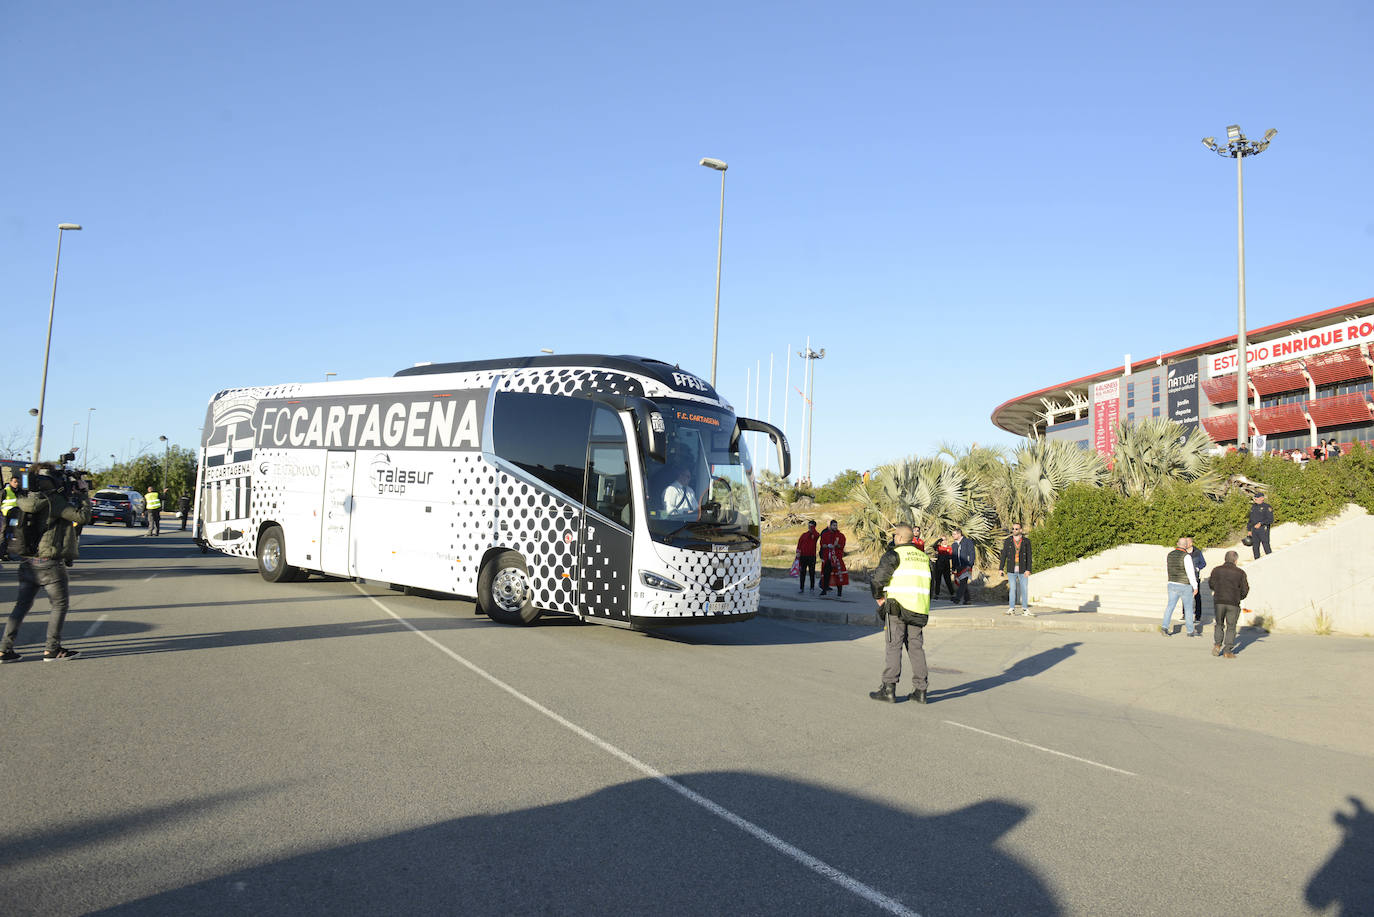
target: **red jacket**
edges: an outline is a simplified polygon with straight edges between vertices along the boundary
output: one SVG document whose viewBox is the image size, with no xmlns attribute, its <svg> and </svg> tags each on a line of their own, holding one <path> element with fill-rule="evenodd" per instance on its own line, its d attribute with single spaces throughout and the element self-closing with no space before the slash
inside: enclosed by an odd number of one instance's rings
<svg viewBox="0 0 1374 917">
<path fill-rule="evenodd" d="M 806 557 L 815 557 L 817 552 L 817 543 L 821 536 L 817 531 L 809 529 L 800 536 L 797 545 L 797 552 L 799 556 Z"/>
<path fill-rule="evenodd" d="M 819 545 L 823 557 L 828 550 L 832 550 L 837 558 L 843 558 L 846 538 L 842 532 L 833 532 L 827 528 L 821 535 L 819 539 Z"/>
</svg>

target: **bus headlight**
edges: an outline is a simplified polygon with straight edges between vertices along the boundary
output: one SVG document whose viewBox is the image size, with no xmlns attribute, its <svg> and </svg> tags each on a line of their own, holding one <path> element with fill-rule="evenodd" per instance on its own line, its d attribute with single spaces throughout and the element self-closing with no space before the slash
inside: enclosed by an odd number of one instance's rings
<svg viewBox="0 0 1374 917">
<path fill-rule="evenodd" d="M 650 588 L 666 591 L 679 592 L 683 591 L 684 587 L 672 580 L 652 572 L 645 570 L 640 570 L 641 583 Z"/>
</svg>

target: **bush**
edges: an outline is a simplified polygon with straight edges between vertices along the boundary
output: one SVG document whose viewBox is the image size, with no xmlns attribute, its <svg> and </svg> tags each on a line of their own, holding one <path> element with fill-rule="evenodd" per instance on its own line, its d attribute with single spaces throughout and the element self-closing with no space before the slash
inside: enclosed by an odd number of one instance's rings
<svg viewBox="0 0 1374 917">
<path fill-rule="evenodd" d="M 853 489 L 862 483 L 862 474 L 855 469 L 846 469 L 816 490 L 813 498 L 820 503 L 842 502 L 850 500 Z"/>
<path fill-rule="evenodd" d="M 1249 501 L 1242 492 L 1233 492 L 1220 502 L 1211 497 L 1197 484 L 1170 483 L 1158 488 L 1151 500 L 1122 495 L 1113 489 L 1078 485 L 1069 488 L 1062 494 L 1049 518 L 1034 530 L 1036 568 L 1045 570 L 1127 543 L 1173 545 L 1180 536 L 1191 536 L 1201 549 L 1235 541 L 1244 530 Z"/>
</svg>

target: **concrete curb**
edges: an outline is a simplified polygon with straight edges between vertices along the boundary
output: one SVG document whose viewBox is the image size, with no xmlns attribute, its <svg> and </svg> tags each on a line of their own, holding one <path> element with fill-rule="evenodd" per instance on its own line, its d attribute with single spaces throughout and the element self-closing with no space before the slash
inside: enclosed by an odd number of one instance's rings
<svg viewBox="0 0 1374 917">
<path fill-rule="evenodd" d="M 954 628 L 977 629 L 1008 629 L 1101 632 L 1157 632 L 1159 626 L 1155 619 L 1105 616 L 1090 612 L 1046 610 L 1037 612 L 1035 617 L 1004 615 L 998 606 L 973 608 L 969 611 L 938 609 L 927 626 L 938 629 Z M 878 625 L 874 610 L 859 611 L 820 609 L 761 603 L 758 612 L 759 616 L 816 623 L 862 627 L 877 631 Z"/>
</svg>

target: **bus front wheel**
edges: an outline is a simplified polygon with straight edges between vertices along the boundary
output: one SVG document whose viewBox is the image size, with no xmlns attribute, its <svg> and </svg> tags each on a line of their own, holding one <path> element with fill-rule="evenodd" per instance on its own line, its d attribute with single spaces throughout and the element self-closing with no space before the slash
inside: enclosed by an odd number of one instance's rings
<svg viewBox="0 0 1374 917">
<path fill-rule="evenodd" d="M 479 609 L 493 620 L 505 624 L 530 624 L 539 617 L 540 612 L 532 604 L 532 590 L 525 561 L 518 553 L 507 551 L 498 556 L 484 567 L 479 577 L 478 588 Z"/>
<path fill-rule="evenodd" d="M 269 582 L 276 583 L 293 580 L 299 572 L 298 568 L 285 563 L 284 536 L 280 526 L 273 525 L 266 528 L 259 538 L 257 546 L 257 558 L 259 571 L 263 578 Z"/>
</svg>

